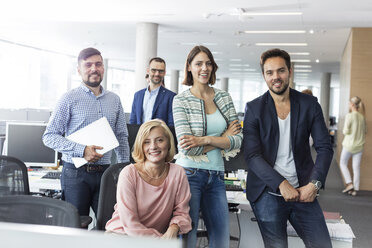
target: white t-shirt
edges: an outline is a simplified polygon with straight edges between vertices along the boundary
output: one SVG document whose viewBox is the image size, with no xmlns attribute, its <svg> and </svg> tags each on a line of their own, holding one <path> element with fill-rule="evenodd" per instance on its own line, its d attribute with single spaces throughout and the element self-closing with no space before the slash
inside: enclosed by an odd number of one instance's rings
<svg viewBox="0 0 372 248">
<path fill-rule="evenodd" d="M 274 168 L 277 172 L 287 179 L 287 180 L 295 189 L 299 186 L 297 174 L 294 160 L 293 155 L 291 142 L 290 123 L 290 112 L 287 117 L 283 120 L 278 117 L 279 131 L 280 132 L 279 139 L 279 144 L 275 163 Z"/>
</svg>

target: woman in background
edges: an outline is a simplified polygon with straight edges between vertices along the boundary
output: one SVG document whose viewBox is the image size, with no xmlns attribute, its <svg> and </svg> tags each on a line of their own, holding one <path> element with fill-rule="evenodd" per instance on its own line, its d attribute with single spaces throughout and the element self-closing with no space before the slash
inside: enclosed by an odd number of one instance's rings
<svg viewBox="0 0 372 248">
<path fill-rule="evenodd" d="M 340 165 L 342 174 L 345 180 L 346 186 L 342 192 L 351 194 L 352 196 L 356 196 L 359 189 L 360 181 L 360 167 L 363 150 L 363 147 L 365 142 L 366 126 L 364 114 L 364 105 L 359 97 L 355 96 L 356 97 L 351 98 L 349 105 L 349 112 L 346 116 L 343 130 L 344 138 L 342 145 L 343 146 L 340 159 Z M 349 158 L 352 157 L 353 181 L 351 179 L 350 173 L 347 166 Z"/>
<path fill-rule="evenodd" d="M 142 124 L 137 134 L 132 155 L 136 163 L 126 166 L 121 172 L 119 176 L 117 190 L 117 202 L 114 208 L 113 218 L 106 223 L 106 231 L 134 236 L 153 236 L 167 239 L 176 238 L 178 234 L 186 233 L 191 230 L 191 220 L 189 214 L 189 208 L 190 192 L 187 178 L 182 167 L 169 162 L 173 159 L 175 151 L 174 139 L 171 132 L 165 123 L 161 120 L 155 119 Z"/>
<path fill-rule="evenodd" d="M 223 155 L 227 158 L 235 156 L 239 151 L 242 140 L 241 129 L 231 97 L 227 92 L 211 87 L 216 82 L 216 71 L 218 67 L 209 49 L 203 46 L 196 46 L 189 53 L 186 62 L 184 84 L 192 87 L 176 96 L 173 103 L 173 114 L 178 143 L 179 152 L 176 163 L 184 167 L 190 186 L 191 193 L 190 208 L 190 214 L 193 224 L 193 230 L 188 234 L 187 247 L 196 247 L 197 232 L 200 209 L 207 229 L 210 248 L 220 247 L 224 248 L 229 247 L 229 223 L 228 206 L 224 181 L 224 166 Z"/>
</svg>

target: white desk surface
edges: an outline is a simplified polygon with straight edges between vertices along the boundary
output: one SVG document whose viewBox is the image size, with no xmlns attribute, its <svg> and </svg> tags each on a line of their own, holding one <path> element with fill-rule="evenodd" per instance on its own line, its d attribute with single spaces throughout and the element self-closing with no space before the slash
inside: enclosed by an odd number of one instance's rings
<svg viewBox="0 0 372 248">
<path fill-rule="evenodd" d="M 106 234 L 101 231 L 89 231 L 80 229 L 60 227 L 22 224 L 0 222 L 0 233 L 1 247 L 24 248 L 24 247 L 33 248 L 55 248 L 78 247 L 100 248 L 104 247 L 117 248 L 129 247 L 154 248 L 181 248 L 181 242 L 178 240 L 164 240 L 146 237 L 132 237 L 121 235 Z"/>
<path fill-rule="evenodd" d="M 61 186 L 60 181 L 59 179 L 44 179 L 40 177 L 44 176 L 48 171 L 49 170 L 34 170 L 32 171 L 28 171 L 28 175 L 29 181 L 30 192 L 36 193 L 40 192 L 44 190 L 57 190 L 57 191 L 61 190 Z"/>
</svg>

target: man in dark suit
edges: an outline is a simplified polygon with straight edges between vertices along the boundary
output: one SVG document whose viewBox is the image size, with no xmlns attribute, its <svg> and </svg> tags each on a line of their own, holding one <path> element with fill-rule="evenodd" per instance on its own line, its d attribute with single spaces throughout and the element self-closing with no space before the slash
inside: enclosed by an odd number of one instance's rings
<svg viewBox="0 0 372 248">
<path fill-rule="evenodd" d="M 289 88 L 289 79 L 292 72 L 289 53 L 279 49 L 272 49 L 263 53 L 260 62 L 263 75 L 269 89 L 265 94 L 247 103 L 246 107 L 243 132 L 245 159 L 248 165 L 247 188 L 247 197 L 250 202 L 255 215 L 266 247 L 287 247 L 287 221 L 290 222 L 307 247 L 331 247 L 331 242 L 322 211 L 316 198 L 318 192 L 324 185 L 333 154 L 329 133 L 325 124 L 321 108 L 315 97 L 303 94 L 295 90 Z M 309 139 L 310 133 L 313 138 L 317 156 L 315 164 L 312 160 Z"/>
<path fill-rule="evenodd" d="M 150 59 L 149 66 L 147 69 L 147 73 L 149 82 L 149 86 L 135 93 L 134 98 L 132 105 L 132 109 L 130 119 L 130 124 L 141 124 L 149 120 L 157 118 L 162 120 L 169 126 L 174 126 L 172 108 L 173 99 L 176 94 L 162 86 L 163 79 L 166 73 L 166 63 L 162 58 L 157 57 Z"/>
</svg>

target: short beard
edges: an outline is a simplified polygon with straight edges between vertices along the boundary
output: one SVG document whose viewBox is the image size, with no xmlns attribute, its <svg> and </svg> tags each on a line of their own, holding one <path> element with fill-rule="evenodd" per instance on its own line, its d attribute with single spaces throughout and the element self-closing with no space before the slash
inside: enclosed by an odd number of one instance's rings
<svg viewBox="0 0 372 248">
<path fill-rule="evenodd" d="M 95 83 L 88 82 L 84 82 L 87 86 L 92 87 L 94 88 L 99 86 L 101 82 L 101 81 L 97 82 L 93 82 Z"/>
<path fill-rule="evenodd" d="M 101 75 L 100 75 L 97 73 L 93 73 L 92 75 L 94 74 L 100 77 L 100 80 L 97 82 L 93 82 L 95 83 L 90 82 L 89 83 L 89 79 L 91 75 L 89 75 L 88 80 L 88 81 L 84 81 L 85 84 L 90 87 L 98 87 L 102 81 L 102 79 Z"/>
<path fill-rule="evenodd" d="M 277 95 L 283 95 L 285 93 L 289 86 L 289 83 L 287 84 L 286 85 L 281 91 L 277 92 L 271 89 L 270 88 L 271 92 L 272 92 Z"/>
</svg>

